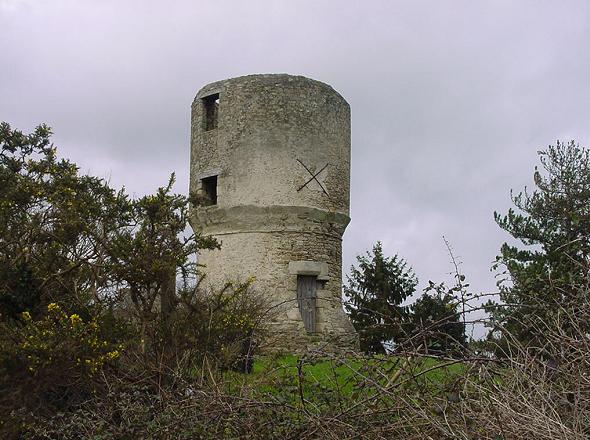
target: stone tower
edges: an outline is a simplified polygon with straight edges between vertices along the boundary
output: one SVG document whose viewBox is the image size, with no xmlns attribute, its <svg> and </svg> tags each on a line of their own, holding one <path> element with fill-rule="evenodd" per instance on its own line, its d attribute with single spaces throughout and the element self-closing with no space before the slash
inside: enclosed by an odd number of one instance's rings
<svg viewBox="0 0 590 440">
<path fill-rule="evenodd" d="M 317 343 L 326 343 L 331 348 L 356 346 L 357 336 L 342 307 L 341 300 L 342 235 L 349 221 L 350 150 L 350 106 L 338 93 L 326 84 L 300 76 L 270 74 L 245 76 L 208 84 L 199 91 L 192 105 L 191 154 L 191 192 L 199 201 L 191 212 L 191 224 L 196 231 L 215 236 L 222 244 L 220 250 L 201 251 L 199 260 L 210 284 L 217 287 L 227 281 L 255 277 L 253 288 L 266 295 L 275 307 L 267 323 L 271 344 L 278 348 L 303 349 Z"/>
</svg>

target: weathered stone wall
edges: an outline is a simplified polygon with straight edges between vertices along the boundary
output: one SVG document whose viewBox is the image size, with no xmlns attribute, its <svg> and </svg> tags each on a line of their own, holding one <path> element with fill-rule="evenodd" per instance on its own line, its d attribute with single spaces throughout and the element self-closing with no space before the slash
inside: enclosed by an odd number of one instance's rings
<svg viewBox="0 0 590 440">
<path fill-rule="evenodd" d="M 225 280 L 245 279 L 254 275 L 256 289 L 264 293 L 277 306 L 267 325 L 276 338 L 272 342 L 284 347 L 304 348 L 313 342 L 329 340 L 336 345 L 355 346 L 356 335 L 342 308 L 341 301 L 341 237 L 349 221 L 350 125 L 350 109 L 345 100 L 329 86 L 306 78 L 283 75 L 252 75 L 209 84 L 199 91 L 192 107 L 191 162 L 191 193 L 202 189 L 201 179 L 217 174 L 217 205 L 199 206 L 192 210 L 191 223 L 196 230 L 215 235 L 222 243 L 221 250 L 203 251 L 199 256 L 209 283 L 219 287 Z M 318 275 L 319 285 L 317 305 L 317 335 L 305 333 L 296 298 L 297 274 Z M 217 129 L 206 130 L 204 98 L 219 93 Z"/>
</svg>

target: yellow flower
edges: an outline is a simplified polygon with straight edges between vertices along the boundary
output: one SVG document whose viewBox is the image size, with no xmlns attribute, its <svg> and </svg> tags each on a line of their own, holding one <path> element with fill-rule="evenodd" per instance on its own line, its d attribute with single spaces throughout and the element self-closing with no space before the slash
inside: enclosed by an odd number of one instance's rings
<svg viewBox="0 0 590 440">
<path fill-rule="evenodd" d="M 83 321 L 78 314 L 72 314 L 70 317 L 71 325 L 74 327 L 82 323 Z"/>
<path fill-rule="evenodd" d="M 120 355 L 120 354 L 118 350 L 113 350 L 115 351 L 108 352 L 106 355 L 107 359 L 112 360 L 113 360 L 119 357 Z"/>
<path fill-rule="evenodd" d="M 47 310 L 50 312 L 55 311 L 59 311 L 61 310 L 60 306 L 56 303 L 51 303 L 47 306 Z"/>
<path fill-rule="evenodd" d="M 26 321 L 30 321 L 32 319 L 30 313 L 27 311 L 21 313 L 21 317 Z"/>
</svg>

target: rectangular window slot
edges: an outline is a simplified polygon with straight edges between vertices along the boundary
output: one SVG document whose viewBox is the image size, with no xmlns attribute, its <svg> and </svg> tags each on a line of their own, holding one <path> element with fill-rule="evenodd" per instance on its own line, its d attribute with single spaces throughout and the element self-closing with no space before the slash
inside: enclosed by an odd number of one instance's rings
<svg viewBox="0 0 590 440">
<path fill-rule="evenodd" d="M 213 205 L 217 205 L 217 175 L 205 178 L 201 179 L 202 188 L 208 200 L 209 204 Z"/>
<path fill-rule="evenodd" d="M 204 123 L 204 127 L 205 131 L 216 129 L 218 125 L 219 98 L 219 92 L 202 98 L 204 109 L 204 114 L 205 118 Z"/>
</svg>

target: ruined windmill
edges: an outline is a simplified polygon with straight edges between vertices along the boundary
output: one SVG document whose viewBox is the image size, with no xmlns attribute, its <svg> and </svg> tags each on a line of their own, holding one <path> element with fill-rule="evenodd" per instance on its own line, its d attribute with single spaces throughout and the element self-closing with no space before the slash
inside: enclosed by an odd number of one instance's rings
<svg viewBox="0 0 590 440">
<path fill-rule="evenodd" d="M 203 250 L 198 257 L 209 282 L 218 287 L 228 280 L 255 278 L 254 288 L 266 295 L 277 307 L 266 325 L 278 348 L 300 350 L 319 342 L 334 348 L 356 346 L 357 336 L 341 306 L 342 236 L 349 220 L 350 152 L 350 108 L 347 102 L 328 85 L 304 77 L 279 74 L 274 75 L 252 75 L 212 83 L 199 90 L 192 106 L 191 155 L 191 192 L 204 202 L 191 210 L 191 224 L 196 231 L 213 235 L 222 243 L 221 250 Z"/>
</svg>

